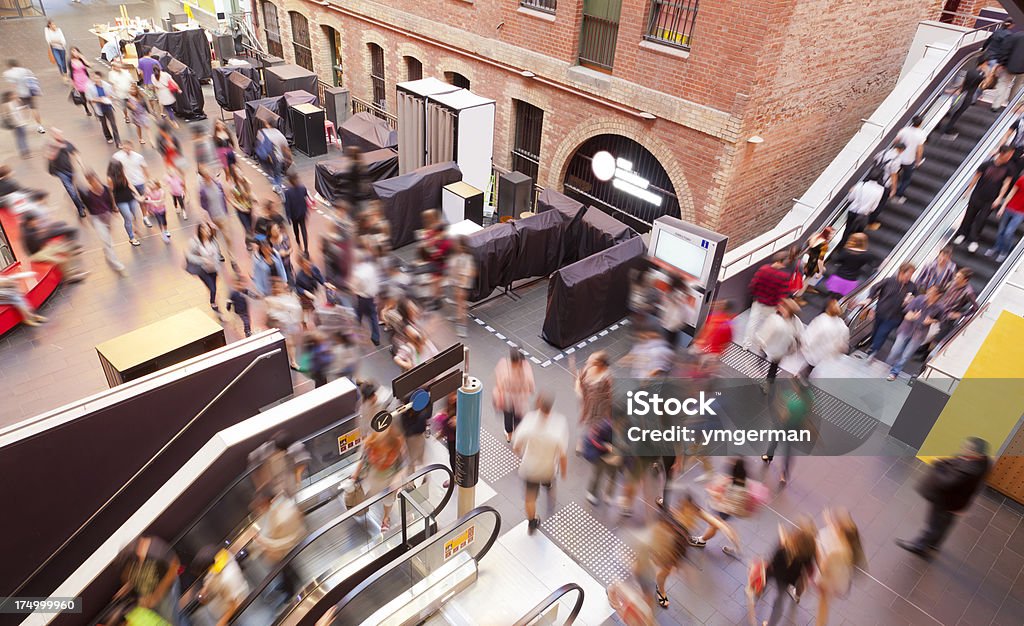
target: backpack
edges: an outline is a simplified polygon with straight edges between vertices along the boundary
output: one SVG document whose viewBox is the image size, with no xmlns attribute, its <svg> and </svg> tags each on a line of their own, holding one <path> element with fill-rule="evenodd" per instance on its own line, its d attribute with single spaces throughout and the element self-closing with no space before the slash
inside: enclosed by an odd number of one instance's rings
<svg viewBox="0 0 1024 626">
<path fill-rule="evenodd" d="M 262 161 L 270 161 L 274 155 L 275 151 L 274 145 L 265 129 L 260 131 L 256 147 L 256 157 Z"/>
</svg>

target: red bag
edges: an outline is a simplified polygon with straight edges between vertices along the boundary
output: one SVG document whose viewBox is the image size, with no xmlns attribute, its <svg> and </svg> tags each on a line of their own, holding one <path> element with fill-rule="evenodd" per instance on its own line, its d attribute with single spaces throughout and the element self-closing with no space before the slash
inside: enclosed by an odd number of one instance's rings
<svg viewBox="0 0 1024 626">
<path fill-rule="evenodd" d="M 172 94 L 178 94 L 181 90 L 178 84 L 172 78 L 168 82 L 168 88 Z"/>
</svg>

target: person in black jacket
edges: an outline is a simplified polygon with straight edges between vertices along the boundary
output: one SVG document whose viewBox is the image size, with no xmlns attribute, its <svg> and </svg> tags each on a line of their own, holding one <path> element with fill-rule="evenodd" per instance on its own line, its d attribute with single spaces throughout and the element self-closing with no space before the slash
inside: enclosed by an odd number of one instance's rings
<svg viewBox="0 0 1024 626">
<path fill-rule="evenodd" d="M 957 91 L 948 119 L 942 129 L 943 138 L 954 141 L 958 136 L 954 129 L 959 119 L 974 102 L 978 89 L 987 76 L 986 69 L 988 62 L 982 55 L 977 61 L 975 66 L 968 69 L 965 74 L 962 84 Z"/>
<path fill-rule="evenodd" d="M 904 317 L 903 308 L 907 300 L 918 291 L 916 285 L 911 279 L 916 268 L 912 263 L 906 262 L 901 264 L 896 275 L 884 279 L 873 286 L 869 293 L 869 298 L 877 298 L 874 323 L 870 346 L 867 354 L 871 358 L 879 352 L 892 332 L 897 329 L 902 322 Z"/>
<path fill-rule="evenodd" d="M 939 460 L 934 463 L 918 487 L 918 491 L 930 504 L 925 527 L 917 539 L 910 541 L 896 538 L 895 543 L 901 548 L 927 559 L 938 550 L 954 521 L 954 514 L 965 510 L 974 498 L 990 468 L 990 460 L 987 455 L 988 443 L 979 437 L 970 437 L 965 440 L 959 456 Z"/>
<path fill-rule="evenodd" d="M 1019 32 L 1011 35 L 1006 42 L 1005 54 L 999 68 L 1001 73 L 997 91 L 997 95 L 993 103 L 992 111 L 1000 111 L 1008 105 L 1024 85 L 1024 32 Z"/>
</svg>

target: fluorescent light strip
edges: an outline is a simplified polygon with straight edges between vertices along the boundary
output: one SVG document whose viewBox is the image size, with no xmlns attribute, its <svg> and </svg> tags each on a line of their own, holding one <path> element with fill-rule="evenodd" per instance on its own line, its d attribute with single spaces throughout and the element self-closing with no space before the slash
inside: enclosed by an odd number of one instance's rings
<svg viewBox="0 0 1024 626">
<path fill-rule="evenodd" d="M 624 192 L 646 201 L 656 206 L 660 207 L 662 203 L 662 198 L 647 190 L 638 187 L 620 178 L 615 178 L 612 182 L 614 187 Z"/>
<path fill-rule="evenodd" d="M 649 185 L 649 181 L 630 171 L 620 169 L 616 169 L 615 174 L 615 178 L 623 180 L 641 189 L 647 189 Z"/>
<path fill-rule="evenodd" d="M 632 171 L 633 167 L 632 162 L 620 157 L 616 159 L 616 163 L 617 167 L 627 171 Z"/>
</svg>

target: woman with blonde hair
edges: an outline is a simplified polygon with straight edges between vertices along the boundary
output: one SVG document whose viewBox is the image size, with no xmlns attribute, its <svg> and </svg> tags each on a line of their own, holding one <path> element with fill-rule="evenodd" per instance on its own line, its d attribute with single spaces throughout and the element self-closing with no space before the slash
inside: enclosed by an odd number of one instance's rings
<svg viewBox="0 0 1024 626">
<path fill-rule="evenodd" d="M 358 462 L 353 474 L 362 485 L 366 494 L 371 496 L 390 489 L 394 491 L 382 500 L 383 509 L 380 532 L 385 533 L 390 529 L 390 512 L 397 498 L 397 490 L 404 480 L 408 457 L 403 436 L 398 428 L 392 427 L 382 431 L 373 431 L 366 437 L 362 447 L 362 456 Z"/>
<path fill-rule="evenodd" d="M 866 559 L 861 543 L 858 529 L 847 509 L 843 508 L 827 509 L 824 514 L 825 526 L 817 532 L 816 558 L 817 568 L 816 584 L 819 592 L 818 611 L 816 622 L 817 626 L 823 626 L 827 623 L 830 602 L 833 597 L 846 597 L 851 589 L 853 575 L 856 569 L 866 567 Z"/>
<path fill-rule="evenodd" d="M 825 291 L 840 296 L 846 296 L 858 286 L 866 270 L 873 263 L 874 258 L 868 251 L 868 236 L 863 233 L 853 233 L 843 249 L 836 253 L 834 257 L 829 260 L 829 267 L 831 274 L 825 281 Z"/>
</svg>

